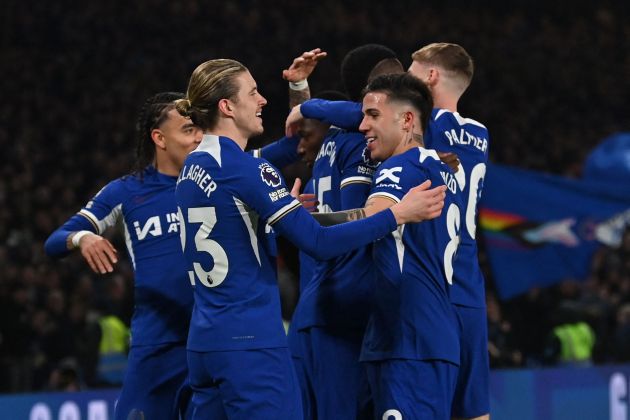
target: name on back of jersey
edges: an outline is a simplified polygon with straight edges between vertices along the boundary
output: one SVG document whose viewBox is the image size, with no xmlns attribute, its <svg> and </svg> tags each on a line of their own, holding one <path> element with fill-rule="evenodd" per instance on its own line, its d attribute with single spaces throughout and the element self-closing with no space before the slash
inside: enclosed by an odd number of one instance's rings
<svg viewBox="0 0 630 420">
<path fill-rule="evenodd" d="M 329 165 L 332 167 L 335 161 L 336 153 L 336 143 L 332 141 L 328 142 L 325 142 L 322 146 L 315 160 L 318 160 L 325 157 L 329 157 Z"/>
<path fill-rule="evenodd" d="M 445 184 L 449 190 L 450 191 L 454 194 L 456 194 L 457 190 L 457 181 L 454 174 L 451 173 L 446 171 L 440 171 L 440 173 L 443 179 Z"/>
<path fill-rule="evenodd" d="M 217 189 L 217 185 L 215 181 L 213 181 L 211 176 L 207 173 L 205 169 L 199 165 L 194 164 L 189 167 L 185 165 L 177 181 L 178 185 L 181 181 L 190 180 L 196 183 L 199 188 L 205 193 L 207 197 L 210 197 L 210 194 Z"/>
<path fill-rule="evenodd" d="M 448 140 L 451 147 L 455 144 L 462 145 L 470 145 L 476 148 L 485 154 L 488 146 L 488 142 L 486 138 L 482 138 L 475 136 L 464 129 L 460 127 L 459 131 L 455 129 L 446 130 L 443 132 L 445 136 Z"/>
</svg>

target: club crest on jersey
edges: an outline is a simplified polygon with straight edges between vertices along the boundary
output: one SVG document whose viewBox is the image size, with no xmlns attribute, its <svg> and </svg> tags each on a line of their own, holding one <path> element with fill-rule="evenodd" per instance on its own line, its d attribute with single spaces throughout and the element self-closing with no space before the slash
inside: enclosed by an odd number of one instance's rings
<svg viewBox="0 0 630 420">
<path fill-rule="evenodd" d="M 261 171 L 260 173 L 262 181 L 266 183 L 269 187 L 277 187 L 281 184 L 281 180 L 280 176 L 272 166 L 266 163 L 262 163 L 259 167 Z"/>
<path fill-rule="evenodd" d="M 366 165 L 375 168 L 381 163 L 377 161 L 372 159 L 371 156 L 369 149 L 368 150 L 367 146 L 363 149 L 362 156 L 363 160 Z"/>
</svg>

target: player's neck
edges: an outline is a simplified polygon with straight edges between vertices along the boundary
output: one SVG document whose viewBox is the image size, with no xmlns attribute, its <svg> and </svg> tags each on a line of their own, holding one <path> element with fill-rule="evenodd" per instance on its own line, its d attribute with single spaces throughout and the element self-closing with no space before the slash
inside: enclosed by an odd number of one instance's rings
<svg viewBox="0 0 630 420">
<path fill-rule="evenodd" d="M 174 164 L 171 160 L 164 156 L 160 153 L 156 153 L 156 158 L 153 164 L 157 171 L 162 174 L 169 176 L 173 176 L 177 177 L 179 175 L 181 168 Z"/>
<path fill-rule="evenodd" d="M 209 134 L 228 138 L 235 142 L 243 151 L 247 145 L 248 139 L 244 137 L 240 131 L 235 126 L 228 124 L 217 124 L 217 126 L 213 129 L 205 131 L 204 134 Z"/>
<path fill-rule="evenodd" d="M 423 143 L 417 141 L 412 138 L 405 138 L 407 139 L 402 139 L 394 151 L 392 155 L 393 156 L 395 156 L 406 152 L 411 149 L 419 147 L 423 147 Z"/>
<path fill-rule="evenodd" d="M 451 112 L 457 112 L 457 108 L 459 96 L 452 93 L 443 88 L 434 88 L 432 92 L 434 104 L 434 108 L 445 109 Z"/>
</svg>

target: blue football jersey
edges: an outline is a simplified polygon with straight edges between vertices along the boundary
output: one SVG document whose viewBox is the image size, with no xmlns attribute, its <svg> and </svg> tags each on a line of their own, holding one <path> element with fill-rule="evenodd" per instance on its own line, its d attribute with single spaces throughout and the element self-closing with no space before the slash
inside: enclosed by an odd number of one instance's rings
<svg viewBox="0 0 630 420">
<path fill-rule="evenodd" d="M 195 302 L 189 334 L 188 349 L 196 351 L 232 350 L 281 347 L 286 346 L 286 339 L 281 320 L 279 294 L 276 278 L 275 238 L 266 221 L 271 224 L 299 205 L 290 195 L 277 171 L 266 160 L 243 153 L 237 144 L 229 138 L 206 135 L 198 147 L 187 158 L 178 181 L 176 196 L 183 223 L 181 235 L 188 274 L 193 285 Z"/>
<path fill-rule="evenodd" d="M 135 308 L 131 324 L 132 345 L 149 345 L 182 341 L 186 340 L 193 300 L 192 291 L 186 272 L 183 268 L 185 264 L 179 240 L 179 223 L 174 196 L 176 177 L 161 174 L 149 165 L 140 176 L 129 175 L 113 181 L 106 185 L 78 214 L 89 220 L 96 233 L 101 234 L 109 227 L 113 226 L 121 219 L 123 227 L 126 246 L 135 270 L 134 295 Z"/>
<path fill-rule="evenodd" d="M 433 109 L 431 118 L 425 138 L 425 146 L 438 151 L 455 152 L 458 156 L 461 164 L 455 175 L 463 195 L 462 199 L 463 205 L 461 209 L 462 221 L 461 240 L 455 265 L 455 270 L 451 298 L 454 303 L 474 307 L 485 307 L 485 293 L 484 278 L 479 266 L 477 244 L 475 239 L 476 231 L 477 204 L 481 196 L 488 158 L 489 135 L 488 131 L 484 125 L 474 120 L 461 117 L 458 113 L 454 113 L 444 109 Z"/>
<path fill-rule="evenodd" d="M 313 277 L 314 269 L 316 260 L 303 251 L 300 250 L 299 253 L 299 288 L 300 294 L 305 290 L 307 285 Z M 314 184 L 313 179 L 310 179 L 305 185 L 303 192 L 303 194 L 314 194 Z"/>
<path fill-rule="evenodd" d="M 352 327 L 364 327 L 367 322 L 373 290 L 373 274 L 370 245 L 355 250 L 335 259 L 315 262 L 312 279 L 302 291 L 294 319 L 294 327 L 300 329 L 309 327 L 330 325 Z M 312 177 L 314 192 L 319 202 L 318 211 L 324 213 L 363 207 L 370 190 L 372 178 L 376 164 L 368 158 L 364 135 L 357 132 L 349 132 L 332 128 L 324 140 L 313 166 Z"/>
<path fill-rule="evenodd" d="M 462 223 L 462 241 L 455 269 L 455 279 L 452 291 L 452 301 L 457 304 L 474 307 L 485 307 L 485 289 L 483 275 L 479 267 L 477 245 L 475 240 L 476 232 L 477 203 L 481 196 L 488 158 L 489 136 L 488 131 L 484 125 L 472 119 L 461 117 L 458 113 L 436 108 L 432 112 L 424 141 L 426 148 L 457 153 L 461 166 L 456 175 L 463 194 Z M 328 101 L 320 99 L 312 99 L 302 104 L 301 109 L 304 117 L 319 119 L 347 129 L 357 129 L 362 118 L 361 104 L 347 101 Z"/>
<path fill-rule="evenodd" d="M 436 186 L 446 184 L 448 188 L 443 212 L 440 217 L 432 220 L 400 226 L 397 231 L 376 242 L 373 247 L 373 256 L 377 270 L 374 310 L 367 327 L 360 360 L 367 361 L 391 359 L 439 359 L 458 364 L 460 352 L 459 345 L 459 324 L 449 297 L 453 275 L 453 263 L 459 241 L 461 201 L 459 187 L 450 169 L 440 161 L 435 151 L 418 147 L 392 157 L 381 164 L 375 173 L 370 197 L 382 197 L 398 203 L 407 191 L 428 179 Z"/>
<path fill-rule="evenodd" d="M 276 279 L 275 252 L 275 235 L 269 226 L 275 226 L 278 232 L 315 258 L 330 259 L 383 237 L 396 228 L 396 221 L 392 212 L 388 210 L 359 221 L 325 228 L 321 227 L 296 199 L 292 198 L 278 171 L 265 160 L 245 154 L 232 139 L 206 134 L 199 146 L 187 158 L 177 183 L 176 196 L 181 222 L 181 242 L 187 262 L 186 269 L 194 290 L 194 305 L 188 340 L 188 349 L 196 351 L 238 350 L 262 348 L 286 347 L 286 338 L 281 320 L 279 294 Z"/>
</svg>

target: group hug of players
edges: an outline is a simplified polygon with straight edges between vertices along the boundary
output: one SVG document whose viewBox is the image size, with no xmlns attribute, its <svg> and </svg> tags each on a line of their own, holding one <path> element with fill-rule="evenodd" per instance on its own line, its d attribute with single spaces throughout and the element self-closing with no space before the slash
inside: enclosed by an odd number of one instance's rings
<svg viewBox="0 0 630 420">
<path fill-rule="evenodd" d="M 310 94 L 306 79 L 326 54 L 318 49 L 305 52 L 284 72 L 293 107 L 286 121 L 287 136 L 261 149 L 245 153 L 248 139 L 263 133 L 263 109 L 267 102 L 247 68 L 236 60 L 214 59 L 200 64 L 191 75 L 186 93 L 162 92 L 149 98 L 138 115 L 137 167 L 133 172 L 109 183 L 46 241 L 46 253 L 59 258 L 77 248 L 95 273 L 112 272 L 119 256 L 102 232 L 122 219 L 127 247 L 135 272 L 135 305 L 127 370 L 115 413 L 115 419 L 418 419 L 485 418 L 489 417 L 487 331 L 483 277 L 478 266 L 475 219 L 488 157 L 488 131 L 481 123 L 458 114 L 457 103 L 473 78 L 473 60 L 460 45 L 434 42 L 415 51 L 407 72 L 389 47 L 368 43 L 347 53 L 340 69 L 345 93 Z M 287 335 L 281 319 L 275 259 L 277 235 L 283 236 L 300 248 L 300 298 Z M 312 179 L 289 189 L 278 169 L 301 157 L 312 169 Z"/>
</svg>

